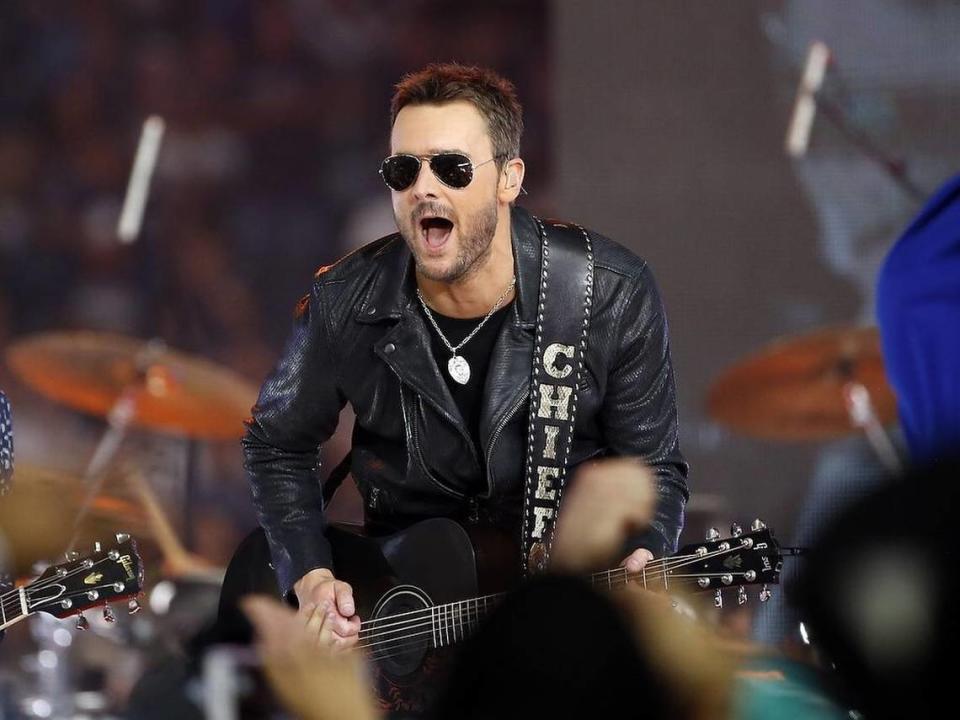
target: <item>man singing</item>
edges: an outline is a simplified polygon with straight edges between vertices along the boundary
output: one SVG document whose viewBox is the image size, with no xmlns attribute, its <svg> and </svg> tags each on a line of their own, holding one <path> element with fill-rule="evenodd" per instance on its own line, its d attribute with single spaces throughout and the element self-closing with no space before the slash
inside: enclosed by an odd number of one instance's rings
<svg viewBox="0 0 960 720">
<path fill-rule="evenodd" d="M 515 204 L 526 170 L 520 155 L 521 109 L 510 83 L 489 70 L 442 63 L 405 77 L 397 86 L 391 109 L 390 153 L 379 170 L 390 191 L 399 233 L 375 241 L 316 274 L 312 288 L 298 306 L 294 329 L 280 362 L 263 386 L 243 443 L 253 494 L 282 592 L 295 594 L 301 608 L 323 608 L 333 616 L 329 643 L 338 649 L 355 645 L 360 624 L 350 586 L 336 578 L 325 530 L 321 489 L 316 478 L 318 447 L 334 433 L 340 409 L 349 402 L 356 415 L 350 468 L 365 503 L 366 525 L 387 532 L 433 516 L 519 529 L 523 514 L 531 381 L 543 260 L 541 223 Z M 664 312 L 646 262 L 610 240 L 589 232 L 593 266 L 589 327 L 577 387 L 576 418 L 565 466 L 571 470 L 589 458 L 638 457 L 652 470 L 658 504 L 652 526 L 633 538 L 624 562 L 631 572 L 676 549 L 687 498 L 687 466 L 679 450 L 675 391 Z"/>
</svg>

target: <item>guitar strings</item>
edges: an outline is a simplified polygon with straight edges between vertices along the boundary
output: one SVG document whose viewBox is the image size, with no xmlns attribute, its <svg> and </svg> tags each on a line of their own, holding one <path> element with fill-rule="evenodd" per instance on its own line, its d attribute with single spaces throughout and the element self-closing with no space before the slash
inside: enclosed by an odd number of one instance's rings
<svg viewBox="0 0 960 720">
<path fill-rule="evenodd" d="M 368 621 L 361 626 L 361 633 L 367 640 L 377 636 L 386 638 L 377 641 L 360 643 L 360 647 L 369 648 L 391 643 L 396 644 L 406 639 L 423 635 L 440 636 L 447 635 L 447 643 L 452 633 L 453 641 L 457 641 L 457 623 L 459 623 L 461 637 L 465 635 L 463 624 L 471 624 L 487 610 L 486 601 L 501 595 L 489 595 L 483 597 L 435 606 Z M 625 585 L 632 579 L 643 578 L 645 588 L 649 568 L 662 570 L 653 576 L 663 576 L 665 586 L 669 587 L 667 580 L 667 571 L 699 562 L 705 559 L 737 551 L 745 548 L 743 544 L 705 554 L 674 556 L 650 563 L 641 571 L 630 573 L 625 567 L 594 574 L 591 578 L 595 584 L 605 574 L 608 585 L 612 588 L 614 582 Z M 690 575 L 670 575 L 673 582 L 695 580 L 705 577 L 744 576 L 744 572 L 732 573 L 697 573 Z M 384 637 L 421 628 L 430 627 L 428 631 L 394 637 Z M 380 652 L 393 650 L 397 648 L 381 648 Z M 484 601 L 484 607 L 481 613 L 479 601 Z M 408 616 L 406 620 L 396 620 L 403 616 Z"/>
<path fill-rule="evenodd" d="M 399 613 L 382 618 L 372 618 L 361 623 L 361 632 L 365 629 L 373 629 L 377 624 L 394 620 L 398 618 L 431 611 L 431 609 L 439 606 L 430 606 L 429 608 L 425 608 Z M 458 602 L 481 601 L 487 599 L 500 598 L 505 593 L 496 593 Z"/>
<path fill-rule="evenodd" d="M 370 640 L 375 637 L 382 638 L 379 643 L 395 641 L 403 637 L 387 637 L 422 627 L 436 627 L 440 634 L 449 633 L 452 627 L 455 635 L 457 622 L 462 626 L 464 621 L 469 622 L 487 611 L 486 600 L 491 597 L 496 598 L 500 595 L 477 599 L 485 601 L 482 612 L 476 600 L 468 600 L 445 604 L 406 613 L 409 617 L 404 620 L 378 625 L 372 628 L 361 628 L 361 640 Z M 360 643 L 365 647 L 375 646 L 378 642 Z M 381 620 L 396 620 L 397 616 L 391 616 Z M 704 574 L 699 574 L 694 577 L 704 577 Z M 683 576 L 674 576 L 679 580 Z"/>
<path fill-rule="evenodd" d="M 393 647 L 380 649 L 375 653 L 394 653 L 402 648 L 397 644 L 419 636 L 441 636 L 446 635 L 446 643 L 453 635 L 453 643 L 465 636 L 464 624 L 471 625 L 487 611 L 487 601 L 499 599 L 503 594 L 499 593 L 453 603 L 400 613 L 384 618 L 375 618 L 362 623 L 360 633 L 366 640 L 375 637 L 385 638 L 372 642 L 360 643 L 360 647 L 371 648 L 393 643 Z M 673 556 L 648 563 L 642 571 L 630 573 L 624 567 L 593 574 L 590 580 L 595 584 L 606 582 L 609 587 L 625 585 L 632 580 L 643 579 L 644 588 L 648 586 L 648 575 L 653 571 L 653 580 L 663 579 L 665 587 L 669 587 L 667 575 L 668 571 L 720 555 L 742 549 L 743 545 L 733 547 L 701 555 Z M 50 604 L 61 597 L 35 600 L 31 594 L 63 582 L 73 576 L 89 570 L 110 559 L 106 557 L 94 562 L 90 567 L 78 567 L 63 576 L 52 577 L 31 587 L 16 588 L 0 596 L 0 603 L 4 616 L 10 611 L 17 611 L 18 618 L 22 615 L 21 590 L 25 596 L 28 612 L 32 612 L 44 604 Z M 725 573 L 700 573 L 690 576 L 671 575 L 673 581 L 706 577 L 722 577 Z M 409 634 L 418 627 L 431 627 L 428 631 Z M 111 587 L 113 582 L 83 592 Z M 457 637 L 457 623 L 460 627 L 460 638 Z M 393 638 L 385 636 L 407 633 Z M 484 603 L 483 611 L 479 606 L 480 602 Z"/>
<path fill-rule="evenodd" d="M 433 606 L 422 611 L 423 616 L 373 629 L 365 633 L 361 630 L 360 637 L 361 641 L 376 638 L 383 638 L 382 642 L 389 642 L 398 638 L 389 636 L 423 627 L 437 627 L 439 632 L 449 632 L 449 628 L 455 628 L 485 615 L 489 609 L 485 604 L 482 608 L 473 599 L 443 605 Z M 745 574 L 744 573 L 701 573 L 673 576 L 676 581 L 695 581 L 701 578 L 715 578 L 730 574 L 736 576 Z M 361 647 L 373 647 L 377 642 L 360 643 Z"/>
<path fill-rule="evenodd" d="M 375 618 L 361 623 L 360 635 L 366 632 L 370 634 L 376 633 L 391 627 L 404 626 L 412 620 L 415 621 L 423 619 L 423 615 L 433 615 L 438 608 L 470 603 L 478 604 L 482 601 L 486 607 L 487 602 L 497 600 L 505 595 L 505 593 L 499 593 L 440 605 L 434 605 L 429 607 L 388 616 L 383 618 Z M 417 615 L 394 623 L 385 621 L 394 621 L 401 617 Z M 374 623 L 387 623 L 374 625 Z"/>
<path fill-rule="evenodd" d="M 474 630 L 474 626 L 483 615 L 474 613 L 466 622 L 467 627 L 461 626 L 458 631 L 456 626 L 423 630 L 387 640 L 365 644 L 361 643 L 358 647 L 368 650 L 375 648 L 369 655 L 370 661 L 379 661 L 402 655 L 412 650 L 421 650 L 433 647 L 445 647 L 464 639 Z M 442 642 L 437 646 L 434 640 L 439 635 Z"/>
<path fill-rule="evenodd" d="M 427 621 L 409 625 L 401 630 L 393 630 L 382 634 L 387 635 L 395 634 L 404 630 L 415 632 L 377 640 L 373 642 L 361 642 L 357 646 L 364 649 L 381 648 L 375 652 L 391 652 L 406 646 L 412 647 L 421 643 L 411 644 L 404 642 L 414 638 L 431 636 L 431 640 L 439 637 L 439 647 L 464 639 L 475 623 L 486 614 L 478 606 L 458 611 L 449 608 L 436 614 L 436 618 L 431 618 Z M 721 577 L 727 573 L 694 574 L 673 576 L 678 580 L 685 583 L 695 582 L 701 577 Z M 732 573 L 737 576 L 744 573 Z M 431 628 L 426 630 L 420 628 Z"/>
<path fill-rule="evenodd" d="M 449 611 L 437 614 L 436 623 L 430 621 L 409 625 L 401 630 L 393 630 L 383 635 L 395 635 L 371 642 L 359 642 L 359 647 L 366 649 L 386 645 L 395 644 L 409 638 L 424 635 L 431 635 L 439 638 L 440 646 L 463 639 L 474 623 L 486 615 L 478 607 L 459 611 Z M 402 635 L 396 635 L 397 632 L 418 630 L 418 632 Z M 680 578 L 692 580 L 704 576 L 697 575 Z M 428 630 L 419 630 L 422 628 L 431 628 Z"/>
<path fill-rule="evenodd" d="M 732 552 L 744 548 L 740 545 L 701 555 L 694 554 L 681 556 L 673 556 L 648 563 L 643 570 L 631 573 L 624 568 L 618 568 L 594 574 L 591 578 L 592 583 L 605 582 L 612 588 L 614 582 L 626 584 L 631 580 L 643 579 L 644 588 L 648 586 L 647 577 L 650 570 L 660 570 L 653 574 L 653 579 L 662 578 L 666 581 L 668 571 L 696 563 L 702 560 Z M 425 620 L 427 615 L 432 617 L 437 608 L 466 603 L 473 603 L 501 597 L 501 593 L 467 600 L 400 613 L 383 618 L 375 618 L 361 623 L 360 635 L 366 632 L 368 637 L 375 632 L 389 627 L 406 626 L 411 621 Z M 721 576 L 726 573 L 712 575 L 699 572 L 695 577 Z M 674 580 L 686 577 L 673 575 Z M 600 580 L 604 575 L 608 577 L 604 580 Z"/>
<path fill-rule="evenodd" d="M 440 606 L 432 606 L 429 608 L 423 608 L 402 613 L 398 613 L 384 618 L 375 618 L 365 621 L 361 625 L 361 633 L 365 630 L 371 630 L 379 628 L 381 623 L 391 622 L 403 617 L 427 613 L 431 612 L 432 608 Z M 645 569 L 649 569 L 653 566 L 665 565 L 668 559 L 662 559 L 648 563 Z M 501 597 L 504 593 L 498 593 L 479 597 L 472 600 L 479 600 L 492 599 Z M 627 572 L 625 568 L 619 568 L 605 572 L 610 574 Z M 592 582 L 597 577 L 605 573 L 598 573 L 591 577 Z M 701 556 L 690 555 L 681 557 L 701 558 Z"/>
</svg>

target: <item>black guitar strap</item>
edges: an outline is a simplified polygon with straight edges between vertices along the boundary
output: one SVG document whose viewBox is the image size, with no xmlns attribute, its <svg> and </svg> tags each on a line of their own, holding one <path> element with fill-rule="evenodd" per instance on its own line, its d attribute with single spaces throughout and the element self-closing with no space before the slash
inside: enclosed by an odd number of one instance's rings
<svg viewBox="0 0 960 720">
<path fill-rule="evenodd" d="M 543 571 L 548 564 L 554 524 L 558 514 L 573 439 L 577 408 L 577 392 L 584 366 L 593 289 L 593 250 L 589 234 L 581 227 L 537 219 L 542 243 L 542 258 L 539 300 L 532 371 L 522 536 L 522 561 L 525 574 Z"/>
</svg>

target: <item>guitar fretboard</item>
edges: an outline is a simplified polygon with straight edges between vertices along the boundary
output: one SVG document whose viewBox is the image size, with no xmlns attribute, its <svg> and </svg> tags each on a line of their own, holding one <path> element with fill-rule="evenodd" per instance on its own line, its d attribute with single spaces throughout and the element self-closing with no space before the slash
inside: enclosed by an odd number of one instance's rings
<svg viewBox="0 0 960 720">
<path fill-rule="evenodd" d="M 459 642 L 470 636 L 480 622 L 498 605 L 504 594 L 500 593 L 434 606 L 366 621 L 361 625 L 359 646 L 369 650 L 373 660 L 384 659 L 417 648 L 442 648 Z M 744 573 L 728 572 L 720 573 L 690 572 L 683 569 L 708 559 L 736 551 L 742 548 L 736 545 L 709 553 L 673 556 L 649 562 L 640 572 L 629 572 L 624 566 L 590 575 L 589 581 L 594 588 L 612 590 L 625 587 L 629 582 L 635 582 L 645 589 L 667 591 L 678 586 L 695 585 L 704 578 L 727 577 L 742 577 Z"/>
<path fill-rule="evenodd" d="M 26 593 L 24 588 L 18 588 L 1 594 L 0 597 L 0 631 L 23 619 L 29 615 Z"/>
</svg>

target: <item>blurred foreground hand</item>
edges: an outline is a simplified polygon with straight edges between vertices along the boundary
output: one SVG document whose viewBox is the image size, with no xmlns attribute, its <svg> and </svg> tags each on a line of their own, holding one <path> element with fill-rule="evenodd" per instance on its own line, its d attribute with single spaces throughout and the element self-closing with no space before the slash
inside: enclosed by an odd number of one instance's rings
<svg viewBox="0 0 960 720">
<path fill-rule="evenodd" d="M 551 563 L 554 570 L 575 574 L 607 568 L 622 558 L 615 557 L 629 535 L 646 527 L 653 516 L 655 496 L 652 473 L 641 461 L 630 458 L 611 458 L 585 464 L 578 469 L 569 490 L 565 493 L 555 532 Z M 623 562 L 632 573 L 640 570 L 653 555 L 645 549 L 638 549 Z"/>
<path fill-rule="evenodd" d="M 745 656 L 731 647 L 706 623 L 678 612 L 670 595 L 646 590 L 632 583 L 622 592 L 610 594 L 610 599 L 620 608 L 631 627 L 638 648 L 673 698 L 672 717 L 676 720 L 712 720 L 731 717 L 734 672 Z"/>
<path fill-rule="evenodd" d="M 366 673 L 362 654 L 356 652 L 332 653 L 323 636 L 333 633 L 332 609 L 321 605 L 299 613 L 271 598 L 252 595 L 240 602 L 256 631 L 259 651 L 268 680 L 280 700 L 295 716 L 304 720 L 337 720 L 341 718 L 360 720 L 373 720 L 379 717 Z"/>
</svg>

